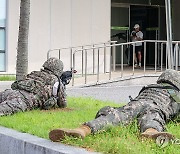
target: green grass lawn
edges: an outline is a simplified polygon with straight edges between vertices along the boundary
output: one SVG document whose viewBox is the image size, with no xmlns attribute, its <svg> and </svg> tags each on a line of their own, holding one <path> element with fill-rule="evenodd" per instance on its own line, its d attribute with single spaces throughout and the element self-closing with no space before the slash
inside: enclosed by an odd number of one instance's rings
<svg viewBox="0 0 180 154">
<path fill-rule="evenodd" d="M 42 110 L 37 110 L 21 113 L 19 113 L 9 116 L 0 117 L 0 125 L 17 130 L 21 132 L 25 132 L 44 138 L 48 139 L 48 134 L 50 130 L 57 128 L 75 128 L 79 126 L 83 123 L 90 120 L 94 119 L 95 115 L 99 109 L 103 107 L 108 105 L 113 106 L 120 106 L 111 102 L 105 102 L 96 100 L 89 98 L 74 98 L 70 97 L 72 98 L 68 98 L 68 109 Z M 139 135 L 138 127 L 137 127 L 136 121 L 128 126 L 118 126 L 107 129 L 107 131 L 103 131 L 96 134 L 87 136 L 84 140 L 80 139 L 67 137 L 62 143 L 81 147 L 85 148 L 91 151 L 96 151 L 106 153 L 131 154 L 162 154 L 176 154 L 180 153 L 180 145 L 176 144 L 171 144 L 165 148 L 161 148 L 156 145 L 153 141 L 147 140 L 142 140 Z M 172 122 L 167 125 L 168 132 L 173 133 L 178 138 L 180 138 L 180 124 L 177 122 Z"/>
<path fill-rule="evenodd" d="M 0 75 L 0 81 L 15 81 L 16 77 L 15 75 Z"/>
</svg>

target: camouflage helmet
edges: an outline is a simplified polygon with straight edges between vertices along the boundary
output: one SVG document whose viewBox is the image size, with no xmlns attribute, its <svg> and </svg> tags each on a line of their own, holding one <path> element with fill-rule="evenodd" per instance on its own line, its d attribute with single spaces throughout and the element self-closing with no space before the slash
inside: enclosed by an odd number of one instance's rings
<svg viewBox="0 0 180 154">
<path fill-rule="evenodd" d="M 48 59 L 48 61 L 47 59 L 43 65 L 44 69 L 47 70 L 48 70 L 54 73 L 55 75 L 60 76 L 62 74 L 63 70 L 63 63 L 60 59 L 52 57 Z"/>
<path fill-rule="evenodd" d="M 168 83 L 175 86 L 179 89 L 180 89 L 180 73 L 177 71 L 170 69 L 168 69 L 164 71 L 159 77 L 157 81 L 157 83 Z"/>
</svg>

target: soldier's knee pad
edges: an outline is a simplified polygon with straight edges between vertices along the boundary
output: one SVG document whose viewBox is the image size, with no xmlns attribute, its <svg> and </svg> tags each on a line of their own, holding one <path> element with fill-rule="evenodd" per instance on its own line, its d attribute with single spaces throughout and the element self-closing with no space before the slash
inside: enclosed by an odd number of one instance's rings
<svg viewBox="0 0 180 154">
<path fill-rule="evenodd" d="M 97 112 L 97 113 L 95 117 L 96 118 L 100 117 L 101 116 L 105 116 L 111 113 L 114 109 L 113 107 L 107 106 L 102 108 Z"/>
<path fill-rule="evenodd" d="M 147 129 L 149 128 L 153 128 L 159 131 L 160 131 L 160 132 L 165 130 L 165 121 L 163 117 L 163 115 L 159 115 L 161 114 L 155 111 L 147 111 L 145 112 L 138 118 L 138 122 L 140 127 L 140 131 L 143 132 Z"/>
<path fill-rule="evenodd" d="M 151 120 L 153 121 L 150 121 L 147 123 L 148 122 L 144 123 L 145 122 L 141 123 L 140 128 L 140 132 L 143 132 L 150 128 L 154 128 L 155 129 L 159 132 L 161 132 L 165 130 L 165 129 L 164 125 L 163 125 L 157 121 L 155 120 Z"/>
</svg>

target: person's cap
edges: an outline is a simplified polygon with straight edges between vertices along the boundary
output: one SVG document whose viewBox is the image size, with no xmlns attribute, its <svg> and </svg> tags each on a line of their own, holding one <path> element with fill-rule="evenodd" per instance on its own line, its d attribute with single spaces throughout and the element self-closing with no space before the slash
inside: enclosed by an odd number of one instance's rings
<svg viewBox="0 0 180 154">
<path fill-rule="evenodd" d="M 135 28 L 139 28 L 140 27 L 139 24 L 135 24 L 134 27 Z"/>
</svg>

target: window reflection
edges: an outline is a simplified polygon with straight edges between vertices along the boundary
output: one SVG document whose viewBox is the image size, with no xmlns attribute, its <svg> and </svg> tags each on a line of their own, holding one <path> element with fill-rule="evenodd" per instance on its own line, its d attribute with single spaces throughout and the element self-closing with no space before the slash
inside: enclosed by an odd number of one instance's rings
<svg viewBox="0 0 180 154">
<path fill-rule="evenodd" d="M 5 71 L 5 54 L 4 53 L 0 53 L 0 71 Z"/>
<path fill-rule="evenodd" d="M 0 0 L 0 71 L 5 71 L 5 43 L 6 45 L 5 38 L 5 29 L 6 23 L 5 25 L 6 21 L 6 0 Z"/>
<path fill-rule="evenodd" d="M 4 29 L 0 29 L 0 50 L 5 50 L 5 30 Z"/>
<path fill-rule="evenodd" d="M 0 24 L 5 22 L 6 16 L 6 0 L 0 0 Z"/>
</svg>

